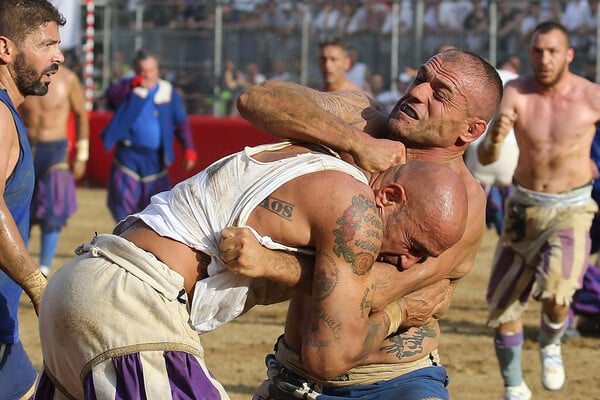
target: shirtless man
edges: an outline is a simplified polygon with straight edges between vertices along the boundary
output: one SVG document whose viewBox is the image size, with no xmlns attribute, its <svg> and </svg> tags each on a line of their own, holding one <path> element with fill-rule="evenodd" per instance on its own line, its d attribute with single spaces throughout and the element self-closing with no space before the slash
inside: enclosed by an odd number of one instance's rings
<svg viewBox="0 0 600 400">
<path fill-rule="evenodd" d="M 44 275 L 48 276 L 55 254 L 61 230 L 76 209 L 75 184 L 73 179 L 79 179 L 84 175 L 87 161 L 89 157 L 89 124 L 83 88 L 79 78 L 74 72 L 63 66 L 55 76 L 46 96 L 29 96 L 18 109 L 28 130 L 28 137 L 33 151 L 36 182 L 31 208 L 31 223 L 40 225 L 41 230 L 40 247 L 40 269 Z M 76 147 L 77 151 L 72 167 L 72 175 L 68 162 L 68 122 L 71 111 L 73 112 L 77 137 Z"/>
<path fill-rule="evenodd" d="M 490 133 L 478 148 L 480 162 L 485 163 L 494 162 L 509 130 L 514 127 L 520 153 L 514 176 L 513 193 L 507 201 L 504 231 L 496 252 L 487 295 L 489 306 L 488 324 L 496 328 L 494 342 L 505 387 L 505 399 L 529 399 L 532 395 L 522 377 L 520 358 L 523 341 L 523 326 L 521 316 L 531 296 L 542 302 L 541 329 L 539 340 L 543 386 L 548 390 L 560 390 L 566 381 L 561 355 L 560 340 L 567 326 L 567 314 L 574 292 L 579 287 L 588 264 L 589 230 L 597 206 L 591 197 L 592 181 L 596 176 L 590 157 L 591 144 L 600 118 L 600 86 L 569 72 L 569 65 L 574 55 L 566 28 L 555 22 L 545 22 L 537 26 L 532 35 L 529 52 L 533 72 L 509 83 L 504 94 L 497 118 L 493 121 Z"/>
<path fill-rule="evenodd" d="M 347 52 L 346 46 L 342 39 L 337 37 L 323 39 L 319 44 L 318 66 L 321 72 L 323 83 L 322 91 L 329 92 L 343 90 L 364 90 L 347 78 L 346 74 L 351 65 L 351 60 Z"/>
<path fill-rule="evenodd" d="M 377 267 L 378 280 L 377 293 L 387 299 L 383 304 L 421 288 L 426 288 L 413 294 L 415 301 L 399 302 L 406 318 L 401 326 L 422 325 L 432 315 L 437 315 L 448 307 L 456 282 L 471 270 L 485 230 L 485 193 L 464 164 L 462 156 L 468 144 L 483 134 L 499 103 L 503 85 L 493 66 L 474 54 L 453 50 L 437 54 L 420 67 L 415 79 L 389 116 L 381 112 L 369 97 L 360 92 L 323 93 L 289 83 L 269 81 L 241 94 L 238 104 L 241 114 L 262 130 L 277 135 L 326 144 L 352 156 L 357 163 L 368 170 L 383 170 L 396 163 L 419 159 L 446 165 L 458 173 L 467 189 L 469 208 L 465 233 L 458 243 L 439 257 L 425 261 L 416 268 L 400 271 L 393 267 Z M 442 368 L 428 375 L 438 363 L 436 353 L 440 338 L 439 324 L 434 320 L 423 326 L 402 330 L 384 340 L 363 364 L 391 364 L 396 368 L 395 375 L 406 379 L 405 384 L 396 386 L 398 391 L 391 389 L 389 395 L 394 398 L 419 399 L 427 397 L 448 398 L 447 380 Z M 440 305 L 437 301 L 439 286 L 430 286 L 441 281 L 451 282 Z M 340 395 L 336 386 L 324 385 L 323 392 L 332 395 Z M 293 324 L 287 323 L 285 340 L 296 335 Z M 286 362 L 285 366 L 298 374 L 304 372 Z M 350 380 L 342 384 L 351 386 L 364 384 Z M 373 138 L 369 133 L 386 139 Z M 288 315 L 288 321 L 295 319 Z"/>
<path fill-rule="evenodd" d="M 265 245 L 297 252 L 309 251 L 316 256 L 311 289 L 315 296 L 312 303 L 304 302 L 307 326 L 316 326 L 325 318 L 333 324 L 307 332 L 306 353 L 323 376 L 331 378 L 345 370 L 347 363 L 359 363 L 402 320 L 401 310 L 395 305 L 373 312 L 375 276 L 372 266 L 378 256 L 398 258 L 397 265 L 419 269 L 418 263 L 441 254 L 463 236 L 467 211 L 465 186 L 454 171 L 428 162 L 414 162 L 380 173 L 368 175 L 332 154 L 325 147 L 278 143 L 249 148 L 220 160 L 201 172 L 154 197 L 146 209 L 123 220 L 115 227 L 115 235 L 100 235 L 78 249 L 79 256 L 60 268 L 48 283 L 40 310 L 40 336 L 45 369 L 36 394 L 43 397 L 57 389 L 72 398 L 115 398 L 115 392 L 139 399 L 143 390 L 157 398 L 171 398 L 171 393 L 185 392 L 188 398 L 227 398 L 223 388 L 205 369 L 198 332 L 208 331 L 232 319 L 263 298 L 274 298 L 261 292 L 261 283 L 227 270 L 222 265 L 233 261 L 231 252 L 220 253 L 221 230 L 229 226 L 250 226 Z M 268 268 L 267 278 L 277 281 L 274 288 L 289 297 L 294 293 L 278 277 L 288 277 L 276 268 Z M 336 358 L 336 363 L 323 362 L 323 358 Z"/>
<path fill-rule="evenodd" d="M 59 47 L 60 40 L 59 27 L 65 24 L 64 18 L 50 2 L 37 0 L 0 0 L 0 228 L 0 397 L 6 399 L 30 399 L 37 373 L 22 345 L 19 334 L 18 313 L 20 300 L 24 291 L 33 304 L 33 308 L 37 313 L 46 280 L 27 250 L 25 243 L 29 233 L 29 213 L 34 184 L 33 162 L 24 124 L 16 109 L 28 95 L 44 96 L 47 92 L 48 87 L 64 58 Z"/>
</svg>

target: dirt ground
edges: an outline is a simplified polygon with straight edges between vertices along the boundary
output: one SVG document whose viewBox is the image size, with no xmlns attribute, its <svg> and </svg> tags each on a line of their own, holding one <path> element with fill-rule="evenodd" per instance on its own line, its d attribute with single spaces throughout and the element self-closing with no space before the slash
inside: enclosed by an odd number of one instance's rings
<svg viewBox="0 0 600 400">
<path fill-rule="evenodd" d="M 451 381 L 449 388 L 453 399 L 467 400 L 476 399 L 500 399 L 502 395 L 502 385 L 492 344 L 492 331 L 484 326 L 486 315 L 485 291 L 493 250 L 498 237 L 491 229 L 486 234 L 475 268 L 458 286 L 451 309 L 441 322 L 442 330 L 441 357 L 448 370 Z M 206 352 L 207 364 L 214 374 L 224 385 L 233 400 L 250 399 L 254 389 L 264 377 L 264 357 L 272 348 L 274 342 L 281 333 L 286 308 L 285 304 L 264 307 L 257 307 L 244 316 L 212 333 L 203 336 L 202 341 Z M 567 340 L 562 347 L 567 371 L 567 383 L 561 392 L 547 392 L 541 387 L 540 370 L 536 341 L 539 330 L 539 305 L 533 302 L 525 317 L 526 331 L 526 341 L 523 352 L 523 364 L 524 376 L 536 399 L 600 400 L 600 379 L 598 371 L 600 367 L 600 338 L 576 338 Z M 82 188 L 78 190 L 79 209 L 63 232 L 53 268 L 55 270 L 72 256 L 74 247 L 89 239 L 95 232 L 106 233 L 112 229 L 113 222 L 105 205 L 105 190 Z M 22 297 L 20 310 L 21 336 L 25 347 L 36 366 L 40 367 L 42 362 L 36 316 L 26 297 Z M 34 228 L 30 250 L 35 258 L 38 254 L 38 231 Z"/>
</svg>

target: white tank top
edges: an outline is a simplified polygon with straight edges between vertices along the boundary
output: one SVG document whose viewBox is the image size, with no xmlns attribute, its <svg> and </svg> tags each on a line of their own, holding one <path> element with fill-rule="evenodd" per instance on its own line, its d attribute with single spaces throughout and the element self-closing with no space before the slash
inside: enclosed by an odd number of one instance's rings
<svg viewBox="0 0 600 400">
<path fill-rule="evenodd" d="M 251 156 L 264 151 L 283 149 L 293 143 L 287 142 L 248 147 L 242 151 L 218 160 L 199 173 L 177 184 L 172 190 L 160 193 L 152 197 L 151 202 L 144 210 L 129 217 L 120 223 L 115 230 L 127 225 L 135 219 L 140 219 L 160 235 L 181 242 L 194 249 L 199 250 L 211 256 L 211 262 L 208 268 L 210 277 L 196 283 L 191 310 L 191 318 L 196 329 L 201 332 L 209 331 L 238 316 L 243 310 L 250 280 L 225 269 L 219 258 L 220 231 L 229 226 L 244 226 L 251 213 L 265 198 L 282 185 L 297 177 L 319 171 L 334 170 L 345 172 L 362 182 L 368 184 L 365 174 L 355 167 L 343 161 L 331 150 L 321 147 L 330 153 L 303 153 L 296 156 L 271 162 L 259 162 Z M 283 248 L 267 237 L 262 237 L 254 231 L 262 244 L 271 248 Z M 285 250 L 291 251 L 295 250 L 284 245 Z"/>
</svg>

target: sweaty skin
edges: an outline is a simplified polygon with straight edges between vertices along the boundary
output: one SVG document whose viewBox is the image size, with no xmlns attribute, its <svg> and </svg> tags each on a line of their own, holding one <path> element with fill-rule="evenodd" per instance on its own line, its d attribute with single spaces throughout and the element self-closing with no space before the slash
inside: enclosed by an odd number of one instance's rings
<svg viewBox="0 0 600 400">
<path fill-rule="evenodd" d="M 378 276 L 374 309 L 420 288 L 425 288 L 443 280 L 449 284 L 443 305 L 429 310 L 437 317 L 448 308 L 456 282 L 472 269 L 485 229 L 485 194 L 464 164 L 462 156 L 468 144 L 478 138 L 486 130 L 487 122 L 496 110 L 502 91 L 502 83 L 491 65 L 485 73 L 492 84 L 482 84 L 480 75 L 465 67 L 471 62 L 463 53 L 454 51 L 437 54 L 420 68 L 417 76 L 388 118 L 366 94 L 358 92 L 321 93 L 286 82 L 269 82 L 255 87 L 239 96 L 238 107 L 243 116 L 261 129 L 275 136 L 327 144 L 342 152 L 349 153 L 359 165 L 368 170 L 383 168 L 407 160 L 426 160 L 446 165 L 459 175 L 467 189 L 469 206 L 465 233 L 457 244 L 435 259 L 430 258 L 415 268 L 403 272 L 385 263 L 375 269 Z M 369 356 L 366 363 L 401 363 L 420 358 L 437 348 L 439 341 L 439 326 L 435 320 L 428 325 L 410 329 L 383 342 L 380 348 Z M 367 134 L 386 139 L 375 139 Z M 409 309 L 408 315 L 417 314 Z M 422 316 L 413 322 L 423 321 Z"/>
<path fill-rule="evenodd" d="M 459 240 L 463 233 L 466 213 L 466 190 L 458 176 L 448 168 L 440 168 L 432 163 L 415 162 L 373 175 L 368 185 L 343 172 L 331 170 L 302 175 L 277 188 L 251 212 L 247 224 L 258 232 L 288 246 L 312 248 L 316 251 L 312 290 L 310 294 L 298 293 L 291 302 L 306 323 L 296 326 L 302 333 L 290 337 L 289 343 L 302 352 L 306 365 L 324 377 L 333 378 L 364 359 L 387 335 L 390 319 L 387 314 L 372 310 L 373 285 L 375 277 L 372 266 L 379 254 L 397 258 L 406 269 L 429 257 L 437 257 Z M 189 297 L 193 296 L 193 286 L 198 278 L 198 251 L 182 245 L 175 249 L 173 240 L 161 237 L 139 222 L 121 235 L 152 254 L 183 276 Z M 267 162 L 294 156 L 307 150 L 299 146 L 289 146 L 284 149 L 260 153 L 253 157 L 260 161 Z M 220 258 L 225 262 L 229 260 L 230 252 L 224 250 Z"/>
</svg>

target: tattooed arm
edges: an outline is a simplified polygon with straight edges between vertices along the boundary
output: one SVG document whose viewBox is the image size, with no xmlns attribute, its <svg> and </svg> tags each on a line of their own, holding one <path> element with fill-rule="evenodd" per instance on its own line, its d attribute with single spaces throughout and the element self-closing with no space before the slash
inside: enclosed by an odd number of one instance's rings
<svg viewBox="0 0 600 400">
<path fill-rule="evenodd" d="M 372 267 L 381 245 L 382 235 L 381 220 L 373 199 L 373 190 L 337 172 L 319 178 L 319 187 L 339 187 L 326 193 L 327 200 L 318 199 L 311 201 L 312 205 L 305 213 L 310 225 L 316 254 L 311 294 L 299 291 L 292 300 L 286 324 L 286 341 L 300 352 L 303 366 L 312 374 L 327 379 L 335 377 L 363 360 L 376 349 L 387 335 L 390 320 L 385 313 L 371 313 L 371 304 L 375 289 L 374 275 Z"/>
<path fill-rule="evenodd" d="M 393 165 L 404 163 L 406 158 L 404 146 L 398 141 L 375 139 L 375 137 L 385 137 L 387 133 L 387 116 L 376 102 L 362 91 L 344 91 L 328 93 L 318 91 L 288 82 L 268 81 L 252 87 L 241 94 L 238 99 L 237 106 L 242 116 L 263 131 L 274 136 L 301 141 L 314 142 L 326 145 L 341 153 L 352 156 L 359 167 L 371 172 L 383 171 Z"/>
</svg>

